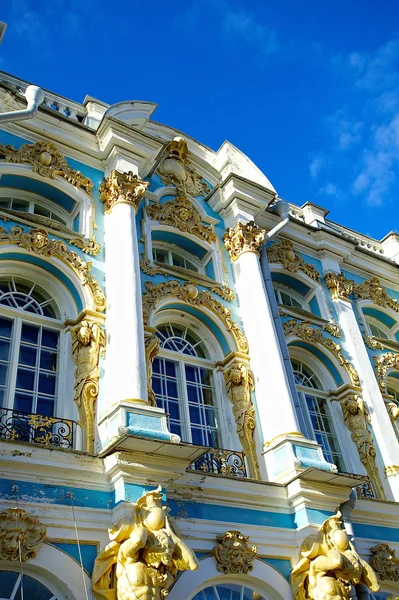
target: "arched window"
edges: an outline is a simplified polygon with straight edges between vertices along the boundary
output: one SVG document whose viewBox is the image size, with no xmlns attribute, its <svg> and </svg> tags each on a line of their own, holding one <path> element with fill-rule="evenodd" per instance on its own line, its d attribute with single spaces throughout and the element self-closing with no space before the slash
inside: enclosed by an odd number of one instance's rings
<svg viewBox="0 0 399 600">
<path fill-rule="evenodd" d="M 41 583 L 31 577 L 20 572 L 10 571 L 0 571 L 0 588 L 1 600 L 20 600 L 22 597 L 37 600 L 62 600 L 55 595 Z"/>
<path fill-rule="evenodd" d="M 397 416 L 399 413 L 399 379 L 395 377 L 388 377 L 387 382 L 387 391 L 390 396 L 392 396 L 390 403 L 394 404 L 395 406 L 388 407 L 394 429 L 394 430 L 399 441 L 399 416 Z"/>
<path fill-rule="evenodd" d="M 57 395 L 59 352 L 59 333 L 63 326 L 55 301 L 46 291 L 37 285 L 22 278 L 10 277 L 0 279 L 0 406 L 24 412 L 52 416 Z"/>
<path fill-rule="evenodd" d="M 336 465 L 340 471 L 345 471 L 342 456 L 340 451 L 329 408 L 327 394 L 323 389 L 321 382 L 314 372 L 305 364 L 297 360 L 292 360 L 292 366 L 298 394 L 298 398 L 299 404 L 295 407 L 300 425 L 301 431 L 307 438 L 312 439 L 318 442 L 322 448 L 324 456 L 327 461 Z"/>
<path fill-rule="evenodd" d="M 257 592 L 241 584 L 229 583 L 220 583 L 222 584 L 213 585 L 197 593 L 193 598 L 193 600 L 264 600 L 263 596 Z"/>
<path fill-rule="evenodd" d="M 27 213 L 29 214 L 47 218 L 62 224 L 72 229 L 72 219 L 68 212 L 55 204 L 49 200 L 44 198 L 39 200 L 38 197 L 32 198 L 34 197 L 13 197 L 0 197 L 0 210 L 5 210 L 12 213 Z"/>
<path fill-rule="evenodd" d="M 384 326 L 384 324 L 378 319 L 368 316 L 366 318 L 366 322 L 372 336 L 383 339 L 388 339 L 386 340 L 393 338 L 388 328 Z"/>
<path fill-rule="evenodd" d="M 184 441 L 216 448 L 220 446 L 220 436 L 217 409 L 215 405 L 214 364 L 210 359 L 206 346 L 199 336 L 183 325 L 173 323 L 167 325 L 159 326 L 156 333 L 160 340 L 161 348 L 160 352 L 153 362 L 153 373 L 152 386 L 156 395 L 158 406 L 162 407 L 168 415 L 169 427 L 171 432 L 179 435 Z"/>
<path fill-rule="evenodd" d="M 274 290 L 277 302 L 277 303 L 283 306 L 302 308 L 303 306 L 303 298 L 302 301 L 293 293 L 288 288 L 287 290 L 276 287 Z"/>
<path fill-rule="evenodd" d="M 169 247 L 165 244 L 161 245 L 153 246 L 153 258 L 157 263 L 180 267 L 196 272 L 203 272 L 203 268 L 197 257 L 190 253 L 174 247 Z"/>
</svg>

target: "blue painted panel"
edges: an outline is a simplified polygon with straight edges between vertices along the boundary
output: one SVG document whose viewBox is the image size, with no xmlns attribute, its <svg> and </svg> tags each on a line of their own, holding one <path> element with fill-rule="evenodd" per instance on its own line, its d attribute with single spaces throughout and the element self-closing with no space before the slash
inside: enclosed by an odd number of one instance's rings
<svg viewBox="0 0 399 600">
<path fill-rule="evenodd" d="M 291 570 L 291 565 L 290 561 L 286 559 L 282 559 L 267 557 L 260 557 L 260 560 L 265 563 L 268 564 L 274 568 L 288 581 L 289 581 Z"/>
<path fill-rule="evenodd" d="M 126 414 L 126 426 L 129 432 L 133 435 L 153 439 L 158 439 L 168 441 L 170 441 L 172 434 L 163 431 L 162 426 L 162 416 L 149 415 L 127 411 Z"/>
<path fill-rule="evenodd" d="M 215 279 L 215 274 L 214 267 L 212 259 L 207 263 L 207 264 L 205 268 L 205 273 L 209 278 L 214 279 Z"/>
<path fill-rule="evenodd" d="M 32 143 L 27 140 L 9 133 L 5 131 L 1 130 L 0 131 L 0 142 L 4 144 L 5 145 L 12 145 L 15 149 L 19 149 L 23 144 L 28 143 Z"/>
<path fill-rule="evenodd" d="M 354 533 L 356 537 L 368 538 L 372 539 L 381 540 L 385 542 L 399 542 L 399 528 L 388 527 L 373 525 L 365 524 L 353 523 Z"/>
<path fill-rule="evenodd" d="M 326 519 L 330 517 L 333 513 L 329 511 L 316 509 L 302 508 L 295 513 L 294 518 L 295 527 L 299 529 L 311 524 L 321 525 Z"/>
<path fill-rule="evenodd" d="M 294 277 L 291 276 L 284 273 L 278 272 L 272 272 L 271 277 L 272 275 L 272 281 L 274 282 L 283 284 L 291 288 L 303 296 L 307 295 L 311 289 L 310 287 L 305 284 Z"/>
<path fill-rule="evenodd" d="M 194 241 L 178 234 L 168 231 L 156 230 L 151 231 L 151 237 L 153 241 L 161 241 L 172 244 L 175 244 L 179 247 L 196 256 L 201 260 L 206 254 L 207 250 L 198 244 Z"/>
<path fill-rule="evenodd" d="M 3 174 L 0 180 L 0 187 L 9 187 L 32 192 L 50 200 L 59 205 L 69 212 L 71 212 L 77 203 L 70 197 L 45 181 L 41 182 L 30 178 L 28 175 L 24 176 L 5 174 Z"/>
<path fill-rule="evenodd" d="M 115 490 L 115 505 L 122 501 L 131 502 L 137 502 L 146 492 L 153 491 L 157 488 L 153 486 L 143 486 L 145 485 L 127 483 L 122 481 L 116 485 Z M 164 490 L 163 492 L 163 497 L 166 502 L 166 495 Z"/>
<path fill-rule="evenodd" d="M 384 312 L 376 308 L 370 307 L 363 307 L 362 310 L 364 314 L 372 317 L 380 321 L 389 328 L 391 328 L 396 324 L 396 320 L 391 317 Z"/>
<path fill-rule="evenodd" d="M 320 307 L 319 306 L 316 296 L 314 296 L 309 303 L 309 305 L 311 312 L 317 316 L 321 317 Z"/>
<path fill-rule="evenodd" d="M 97 545 L 91 544 L 80 543 L 80 547 L 82 558 L 83 566 L 86 571 L 91 576 L 94 564 L 98 551 Z M 58 548 L 73 558 L 76 562 L 80 563 L 79 549 L 77 543 L 71 543 L 67 542 L 61 543 L 54 543 L 50 542 L 50 545 L 54 546 Z"/>
<path fill-rule="evenodd" d="M 296 457 L 300 462 L 302 466 L 306 468 L 311 467 L 315 467 L 322 470 L 331 471 L 331 464 L 320 458 L 319 453 L 317 448 L 311 448 L 311 447 L 293 444 L 293 450 Z"/>
<path fill-rule="evenodd" d="M 303 348 L 307 350 L 313 354 L 324 364 L 331 374 L 337 386 L 341 385 L 344 381 L 335 366 L 329 358 L 321 351 L 317 348 L 308 343 L 299 341 L 296 341 L 289 344 L 289 347 L 298 347 Z M 305 358 L 303 362 L 306 362 Z"/>
<path fill-rule="evenodd" d="M 306 263 L 313 265 L 316 269 L 318 271 L 322 273 L 323 269 L 322 264 L 320 260 L 316 258 L 300 252 L 299 254 Z"/>
</svg>

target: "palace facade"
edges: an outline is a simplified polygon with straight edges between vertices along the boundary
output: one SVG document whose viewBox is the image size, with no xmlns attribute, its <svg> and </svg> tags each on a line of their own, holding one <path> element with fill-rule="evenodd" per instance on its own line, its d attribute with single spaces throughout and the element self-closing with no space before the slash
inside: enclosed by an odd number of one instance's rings
<svg viewBox="0 0 399 600">
<path fill-rule="evenodd" d="M 391 231 L 380 242 L 327 219 L 328 211 L 310 201 L 299 207 L 281 199 L 268 178 L 238 149 L 226 141 L 217 151 L 153 119 L 156 104 L 132 100 L 111 106 L 87 96 L 82 105 L 45 90 L 27 119 L 18 112 L 26 108 L 26 82 L 0 72 L 0 597 L 48 600 L 160 600 L 168 594 L 168 600 L 293 600 L 359 597 L 379 600 L 399 596 L 399 235 Z"/>
</svg>

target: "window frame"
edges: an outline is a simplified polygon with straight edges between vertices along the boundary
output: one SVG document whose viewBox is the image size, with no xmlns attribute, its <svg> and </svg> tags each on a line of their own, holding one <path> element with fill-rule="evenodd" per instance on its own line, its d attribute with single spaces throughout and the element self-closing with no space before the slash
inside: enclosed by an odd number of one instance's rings
<svg viewBox="0 0 399 600">
<path fill-rule="evenodd" d="M 43 208 L 48 211 L 57 215 L 62 220 L 53 219 L 44 215 L 37 215 L 40 216 L 45 216 L 66 227 L 72 231 L 74 231 L 74 221 L 76 217 L 80 212 L 80 206 L 78 202 L 70 213 L 65 209 L 54 202 L 50 199 L 31 192 L 6 188 L 2 188 L 0 191 L 0 200 L 13 200 L 27 202 L 29 203 L 29 211 L 16 211 L 22 220 L 25 214 L 36 215 L 32 209 L 36 205 Z M 2 209 L 1 204 L 0 206 L 0 212 Z M 5 212 L 10 209 L 5 209 L 4 212 Z M 12 208 L 9 210 L 16 210 Z"/>
<path fill-rule="evenodd" d="M 152 244 L 152 260 L 159 266 L 179 268 L 183 268 L 191 272 L 205 275 L 205 267 L 204 260 L 208 257 L 207 253 L 202 261 L 196 256 L 174 244 L 170 244 L 162 241 L 157 241 Z M 186 266 L 182 267 L 179 265 L 173 265 L 173 254 L 177 255 L 185 261 L 191 263 L 199 269 L 194 271 Z M 161 250 L 167 253 L 168 259 L 169 262 L 163 262 L 156 260 L 155 251 L 157 250 Z M 209 261 L 206 261 L 207 264 Z"/>
</svg>

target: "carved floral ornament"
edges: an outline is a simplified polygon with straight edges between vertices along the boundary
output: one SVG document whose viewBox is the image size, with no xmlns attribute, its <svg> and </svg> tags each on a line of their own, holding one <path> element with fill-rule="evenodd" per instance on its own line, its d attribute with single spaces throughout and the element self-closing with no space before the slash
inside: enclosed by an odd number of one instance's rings
<svg viewBox="0 0 399 600">
<path fill-rule="evenodd" d="M 349 296 L 353 293 L 354 296 L 363 299 L 370 299 L 377 305 L 384 308 L 390 308 L 399 314 L 399 305 L 398 301 L 390 297 L 385 289 L 382 285 L 377 277 L 366 280 L 361 284 L 357 284 L 353 281 L 347 279 L 343 273 L 336 274 L 332 272 L 327 272 L 324 277 L 326 284 L 329 289 L 333 299 L 349 300 Z"/>
<path fill-rule="evenodd" d="M 259 256 L 266 231 L 261 229 L 252 221 L 245 224 L 238 221 L 234 228 L 227 228 L 223 238 L 226 248 L 229 252 L 231 261 L 234 262 L 245 252 L 256 252 Z"/>
<path fill-rule="evenodd" d="M 292 242 L 289 240 L 282 240 L 276 243 L 267 248 L 267 254 L 269 263 L 281 263 L 285 269 L 292 273 L 296 273 L 297 271 L 301 271 L 317 282 L 321 280 L 320 274 L 313 265 L 306 263 L 295 249 Z"/>
<path fill-rule="evenodd" d="M 55 179 L 58 175 L 77 188 L 83 188 L 89 195 L 93 187 L 93 182 L 88 178 L 82 175 L 80 171 L 74 170 L 69 166 L 65 158 L 51 142 L 46 142 L 42 141 L 34 144 L 23 144 L 17 151 L 13 146 L 0 144 L 0 157 L 9 163 L 24 163 L 32 165 L 32 171 L 44 177 Z"/>
<path fill-rule="evenodd" d="M 137 211 L 147 189 L 149 182 L 144 181 L 132 172 L 124 173 L 113 170 L 111 174 L 108 178 L 104 178 L 100 186 L 100 198 L 105 206 L 105 213 L 108 215 L 116 204 L 126 203 L 132 206 Z"/>
<path fill-rule="evenodd" d="M 25 562 L 30 559 L 35 558 L 46 535 L 46 529 L 39 521 L 37 517 L 33 517 L 27 512 L 19 508 L 10 508 L 0 513 L 0 559 L 11 561 L 20 561 Z"/>
<path fill-rule="evenodd" d="M 225 307 L 223 304 L 213 297 L 210 291 L 199 291 L 195 285 L 188 283 L 181 284 L 178 280 L 170 280 L 156 284 L 149 282 L 145 282 L 146 291 L 143 296 L 143 314 L 144 324 L 148 325 L 151 314 L 162 299 L 170 296 L 175 297 L 192 306 L 203 307 L 207 308 L 222 320 L 227 331 L 230 332 L 236 344 L 238 351 L 243 353 L 248 354 L 248 343 L 244 335 L 239 327 L 232 319 L 230 309 Z"/>
<path fill-rule="evenodd" d="M 370 560 L 370 564 L 376 573 L 380 581 L 392 581 L 399 582 L 399 561 L 396 557 L 395 551 L 387 543 L 380 543 L 370 548 L 371 557 Z"/>
<path fill-rule="evenodd" d="M 333 272 L 327 272 L 324 277 L 327 286 L 330 291 L 332 299 L 349 300 L 349 297 L 353 290 L 354 281 L 349 280 L 341 273 L 337 274 Z"/>
<path fill-rule="evenodd" d="M 201 195 L 206 196 L 210 191 L 209 185 L 204 181 L 202 176 L 193 169 L 190 164 L 188 146 L 184 139 L 180 137 L 175 137 L 167 146 L 164 155 L 159 164 L 157 171 L 163 182 L 169 185 L 175 185 L 179 196 L 186 196 L 186 194 L 193 196 Z"/>
<path fill-rule="evenodd" d="M 246 574 L 253 569 L 253 562 L 257 555 L 258 549 L 256 545 L 249 547 L 249 538 L 238 531 L 234 530 L 230 530 L 222 534 L 217 535 L 216 540 L 218 543 L 213 549 L 213 554 L 217 563 L 217 570 L 225 574 Z"/>
<path fill-rule="evenodd" d="M 24 230 L 22 226 L 13 226 L 9 232 L 4 228 L 0 226 L 0 242 L 8 242 L 13 243 L 22 248 L 37 255 L 47 257 L 53 256 L 59 259 L 69 266 L 79 277 L 83 285 L 87 285 L 92 295 L 95 308 L 98 312 L 103 312 L 106 307 L 106 302 L 104 294 L 94 276 L 90 273 L 91 263 L 83 261 L 75 252 L 68 250 L 66 243 L 62 241 L 50 238 L 47 230 L 41 228 Z"/>
<path fill-rule="evenodd" d="M 389 353 L 385 353 L 379 356 L 373 356 L 377 372 L 377 377 L 380 388 L 384 391 L 386 391 L 386 379 L 388 371 L 392 369 L 399 370 L 399 354 L 391 352 Z"/>
<path fill-rule="evenodd" d="M 352 384 L 355 386 L 360 387 L 360 381 L 357 372 L 349 360 L 344 357 L 342 351 L 342 347 L 329 338 L 330 337 L 323 336 L 322 331 L 311 326 L 309 322 L 305 321 L 300 322 L 293 319 L 283 323 L 283 329 L 286 336 L 293 335 L 307 342 L 322 345 L 326 348 L 335 356 L 339 363 L 346 371 Z"/>
</svg>

